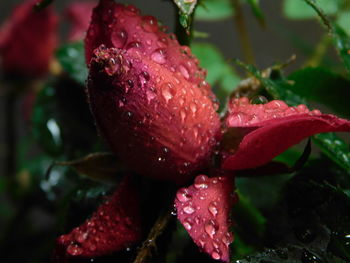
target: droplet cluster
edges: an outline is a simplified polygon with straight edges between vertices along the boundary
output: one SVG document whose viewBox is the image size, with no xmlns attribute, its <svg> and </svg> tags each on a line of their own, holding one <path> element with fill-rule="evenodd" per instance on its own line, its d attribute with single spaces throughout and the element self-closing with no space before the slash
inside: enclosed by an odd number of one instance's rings
<svg viewBox="0 0 350 263">
<path fill-rule="evenodd" d="M 233 183 L 231 177 L 219 177 L 209 178 L 205 175 L 199 175 L 194 179 L 194 184 L 187 188 L 182 188 L 177 192 L 175 204 L 177 211 L 177 215 L 179 219 L 192 238 L 199 247 L 213 258 L 217 260 L 228 261 L 229 257 L 229 244 L 233 242 L 233 235 L 229 232 L 230 222 L 229 217 L 230 209 L 235 201 L 235 195 L 233 195 Z"/>
<path fill-rule="evenodd" d="M 279 100 L 275 100 L 268 102 L 264 104 L 251 104 L 248 98 L 244 97 L 242 98 L 235 98 L 230 102 L 229 109 L 229 114 L 227 120 L 227 126 L 232 127 L 253 126 L 256 124 L 273 119 L 281 118 L 289 116 L 304 114 L 315 115 L 319 115 L 322 113 L 318 110 L 311 111 L 304 105 L 299 105 L 295 107 L 290 107 L 284 102 Z"/>
<path fill-rule="evenodd" d="M 141 237 L 140 221 L 140 217 L 138 213 L 138 199 L 136 191 L 127 179 L 110 199 L 100 206 L 96 212 L 82 225 L 74 229 L 68 234 L 60 236 L 57 241 L 58 245 L 64 248 L 67 256 L 94 257 L 104 255 L 122 249 L 131 244 L 138 241 Z M 130 194 L 133 196 L 132 200 L 129 199 Z"/>
<path fill-rule="evenodd" d="M 205 72 L 198 67 L 198 61 L 191 53 L 190 49 L 185 46 L 180 46 L 175 37 L 166 34 L 155 18 L 150 16 L 140 16 L 139 10 L 132 6 L 124 6 L 106 0 L 101 2 L 94 12 L 93 18 L 86 41 L 87 51 L 89 57 L 89 49 L 94 50 L 90 66 L 90 73 L 88 85 L 88 93 L 91 107 L 102 135 L 106 138 L 114 151 L 139 173 L 153 177 L 182 183 L 194 176 L 195 172 L 208 166 L 213 150 L 220 136 L 220 124 L 219 117 L 216 112 L 218 105 L 208 83 L 204 80 Z M 101 39 L 105 39 L 103 44 L 94 49 Z"/>
</svg>

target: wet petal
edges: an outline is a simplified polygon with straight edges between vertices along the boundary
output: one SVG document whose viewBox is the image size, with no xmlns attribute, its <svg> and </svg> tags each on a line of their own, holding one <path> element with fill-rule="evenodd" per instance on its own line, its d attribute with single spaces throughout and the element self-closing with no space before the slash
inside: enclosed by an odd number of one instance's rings
<svg viewBox="0 0 350 263">
<path fill-rule="evenodd" d="M 35 0 L 30 0 L 24 2 L 15 9 L 11 16 L 2 26 L 0 30 L 0 54 L 4 71 L 8 74 L 14 74 L 23 76 L 38 77 L 47 73 L 49 68 L 49 64 L 57 44 L 57 30 L 58 19 L 51 6 L 40 11 L 34 11 L 33 6 L 38 2 Z"/>
<path fill-rule="evenodd" d="M 213 258 L 217 260 L 221 260 L 227 262 L 229 261 L 229 244 L 233 242 L 233 234 L 229 232 L 230 224 L 230 220 L 229 216 L 232 205 L 236 202 L 236 197 L 234 193 L 234 185 L 232 176 L 219 177 L 209 178 L 204 175 L 200 175 L 195 178 L 194 184 L 187 188 L 181 188 L 177 193 L 175 203 L 178 218 L 200 249 L 207 253 Z"/>
<path fill-rule="evenodd" d="M 226 157 L 223 163 L 223 169 L 236 170 L 254 168 L 265 164 L 284 151 L 295 144 L 308 137 L 318 133 L 329 132 L 341 132 L 350 131 L 350 122 L 329 114 L 322 114 L 317 110 L 311 111 L 304 105 L 300 105 L 296 107 L 288 107 L 283 101 L 272 101 L 266 104 L 251 105 L 246 97 L 232 100 L 226 122 L 226 126 L 239 130 L 242 129 L 246 131 L 242 135 L 242 139 L 236 149 L 231 149 L 234 153 Z"/>
<path fill-rule="evenodd" d="M 209 85 L 205 82 L 206 71 L 200 68 L 198 59 L 192 55 L 190 48 L 179 44 L 174 34 L 166 34 L 167 28 L 159 24 L 156 18 L 152 16 L 142 16 L 139 9 L 132 5 L 124 5 L 116 3 L 112 0 L 102 0 L 93 12 L 92 21 L 85 40 L 86 54 L 86 61 L 89 62 L 93 55 L 93 51 L 103 43 L 107 48 L 113 47 L 128 50 L 138 50 L 140 58 L 146 57 L 161 65 L 175 74 L 180 78 L 184 78 L 188 81 L 197 84 L 201 83 L 203 90 L 210 89 Z"/>
<path fill-rule="evenodd" d="M 69 234 L 63 235 L 57 239 L 57 251 L 64 251 L 64 257 L 95 257 L 105 255 L 125 248 L 134 243 L 139 241 L 141 237 L 141 220 L 139 212 L 139 199 L 136 187 L 130 178 L 125 178 L 113 195 L 94 212 L 90 219 L 86 220 L 82 225 L 72 230 Z M 58 256 L 56 251 L 56 258 Z"/>
<path fill-rule="evenodd" d="M 177 76 L 170 70 L 146 56 L 139 57 L 138 51 L 128 51 L 112 48 L 108 49 L 101 47 L 95 51 L 95 57 L 91 60 L 88 90 L 90 104 L 100 131 L 112 148 L 129 166 L 140 174 L 160 179 L 182 183 L 190 179 L 200 170 L 205 168 L 209 165 L 212 152 L 220 136 L 220 121 L 215 109 L 215 104 L 207 94 L 207 90 L 203 90 L 199 86 L 188 81 L 183 77 Z"/>
</svg>

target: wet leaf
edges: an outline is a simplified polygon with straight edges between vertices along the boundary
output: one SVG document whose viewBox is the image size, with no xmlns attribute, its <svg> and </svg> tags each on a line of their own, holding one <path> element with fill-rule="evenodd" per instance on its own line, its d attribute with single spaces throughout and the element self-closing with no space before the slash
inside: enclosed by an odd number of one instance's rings
<svg viewBox="0 0 350 263">
<path fill-rule="evenodd" d="M 220 99 L 224 100 L 235 88 L 239 82 L 239 77 L 236 73 L 233 68 L 224 58 L 220 51 L 214 46 L 208 43 L 198 43 L 198 42 L 191 45 L 192 52 L 197 56 L 200 61 L 200 66 L 208 70 L 207 81 L 214 87 L 214 91 Z"/>
<path fill-rule="evenodd" d="M 53 86 L 49 85 L 41 90 L 38 95 L 33 109 L 32 118 L 32 130 L 34 138 L 38 141 L 41 147 L 52 156 L 56 156 L 60 155 L 63 151 L 62 136 L 62 129 L 59 122 L 56 120 L 57 114 L 55 108 L 55 104 L 53 103 L 55 94 L 55 90 Z"/>
<path fill-rule="evenodd" d="M 55 165 L 68 166 L 74 168 L 77 172 L 86 176 L 91 179 L 101 181 L 114 182 L 118 180 L 118 175 L 124 168 L 112 153 L 93 153 L 77 160 L 61 162 L 56 162 Z"/>
<path fill-rule="evenodd" d="M 205 0 L 200 2 L 196 9 L 195 16 L 195 20 L 198 21 L 218 21 L 230 18 L 234 15 L 234 11 L 232 6 L 229 0 Z"/>
<path fill-rule="evenodd" d="M 191 25 L 192 15 L 195 9 L 197 4 L 197 0 L 173 0 L 176 6 L 178 7 L 180 16 L 179 17 L 179 21 L 182 26 L 187 30 L 189 30 L 189 28 Z"/>
<path fill-rule="evenodd" d="M 350 96 L 350 81 L 342 76 L 322 67 L 318 67 L 316 68 L 306 68 L 298 70 L 289 75 L 288 79 L 294 82 L 290 87 L 291 91 L 307 99 L 308 100 L 323 104 L 331 108 L 339 114 L 346 116 L 350 116 L 348 104 L 348 99 Z"/>
<path fill-rule="evenodd" d="M 84 46 L 83 42 L 77 42 L 73 43 L 69 43 L 64 45 L 57 50 L 56 55 L 57 58 L 64 70 L 69 76 L 80 84 L 85 86 L 85 82 L 87 78 L 88 72 L 87 67 L 85 61 L 85 55 Z"/>
<path fill-rule="evenodd" d="M 317 144 L 324 154 L 325 154 L 331 159 L 335 162 L 341 167 L 345 169 L 346 171 L 350 172 L 350 151 L 349 147 L 340 137 L 333 133 L 325 133 L 323 134 L 319 134 L 314 136 L 313 141 Z"/>
</svg>

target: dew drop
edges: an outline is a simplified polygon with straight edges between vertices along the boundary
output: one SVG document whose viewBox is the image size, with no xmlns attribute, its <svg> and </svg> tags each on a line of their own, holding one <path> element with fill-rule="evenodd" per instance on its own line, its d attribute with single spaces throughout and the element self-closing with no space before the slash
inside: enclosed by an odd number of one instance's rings
<svg viewBox="0 0 350 263">
<path fill-rule="evenodd" d="M 163 64 L 167 62 L 166 61 L 165 50 L 163 49 L 158 49 L 154 51 L 151 55 L 151 59 L 155 62 L 159 64 Z"/>
<path fill-rule="evenodd" d="M 122 48 L 126 44 L 127 38 L 127 33 L 123 30 L 116 30 L 118 31 L 113 31 L 111 36 L 111 40 L 114 46 L 114 47 L 118 48 Z"/>
<path fill-rule="evenodd" d="M 183 209 L 183 211 L 187 214 L 192 214 L 196 211 L 195 210 L 192 206 L 188 205 L 187 207 L 186 205 Z"/>
<path fill-rule="evenodd" d="M 190 76 L 188 71 L 186 67 L 182 65 L 180 65 L 179 68 L 179 70 L 182 75 L 185 79 L 189 79 L 189 75 Z"/>
<path fill-rule="evenodd" d="M 150 33 L 156 32 L 158 28 L 158 24 L 156 18 L 152 16 L 145 16 L 143 17 L 142 18 L 142 23 L 141 25 L 143 29 L 147 32 L 152 32 Z"/>
<path fill-rule="evenodd" d="M 87 239 L 88 235 L 88 233 L 87 232 L 83 232 L 79 231 L 75 233 L 75 239 L 78 243 L 82 243 Z"/>
<path fill-rule="evenodd" d="M 197 107 L 196 103 L 192 102 L 190 104 L 190 108 L 193 114 L 195 114 L 197 111 Z"/>
<path fill-rule="evenodd" d="M 179 189 L 176 195 L 177 199 L 181 202 L 185 202 L 189 201 L 192 197 L 188 192 L 189 191 L 185 188 L 181 188 L 180 191 Z"/>
<path fill-rule="evenodd" d="M 67 253 L 73 256 L 77 256 L 82 254 L 83 251 L 81 247 L 80 247 L 76 245 L 72 244 L 68 246 L 67 249 Z"/>
<path fill-rule="evenodd" d="M 139 14 L 140 12 L 138 8 L 137 8 L 133 5 L 129 5 L 125 7 L 125 10 L 128 15 L 134 16 Z"/>
<path fill-rule="evenodd" d="M 190 231 L 192 228 L 192 224 L 187 220 L 186 219 L 183 223 L 183 225 L 187 231 Z"/>
<path fill-rule="evenodd" d="M 216 217 L 218 213 L 217 202 L 211 202 L 209 205 L 208 209 L 211 214 L 215 217 Z"/>
<path fill-rule="evenodd" d="M 221 258 L 221 252 L 217 249 L 215 249 L 211 254 L 212 258 L 216 260 L 220 260 Z"/>
<path fill-rule="evenodd" d="M 266 97 L 259 95 L 255 96 L 250 100 L 251 105 L 252 104 L 264 104 L 268 103 L 268 99 Z"/>
<path fill-rule="evenodd" d="M 173 85 L 170 83 L 165 83 L 161 85 L 161 92 L 163 96 L 166 101 L 167 102 L 172 99 L 174 94 L 175 94 Z"/>
<path fill-rule="evenodd" d="M 214 220 L 209 220 L 205 225 L 205 231 L 212 239 L 215 234 L 216 234 L 217 228 L 216 224 Z"/>
<path fill-rule="evenodd" d="M 132 42 L 130 42 L 126 47 L 127 51 L 128 50 L 136 48 L 137 49 L 141 47 L 141 43 L 136 41 Z"/>
<path fill-rule="evenodd" d="M 167 47 L 168 43 L 167 39 L 165 37 L 161 37 L 157 42 L 158 46 L 162 48 L 163 48 Z"/>
<path fill-rule="evenodd" d="M 208 182 L 208 177 L 205 175 L 200 175 L 196 177 L 194 181 L 194 187 L 197 189 L 207 189 L 208 187 L 207 180 Z"/>
</svg>

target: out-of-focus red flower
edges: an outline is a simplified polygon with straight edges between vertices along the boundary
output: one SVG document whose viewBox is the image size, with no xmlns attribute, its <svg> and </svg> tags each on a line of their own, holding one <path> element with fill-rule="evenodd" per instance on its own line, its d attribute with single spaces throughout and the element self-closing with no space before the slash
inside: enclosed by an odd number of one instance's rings
<svg viewBox="0 0 350 263">
<path fill-rule="evenodd" d="M 212 258 L 228 262 L 230 257 L 228 246 L 234 240 L 230 228 L 229 213 L 236 200 L 232 171 L 260 166 L 266 164 L 289 147 L 307 137 L 316 133 L 334 131 L 350 131 L 350 122 L 332 115 L 321 114 L 318 110 L 310 111 L 303 104 L 296 107 L 289 107 L 282 101 L 272 101 L 263 105 L 252 105 L 247 98 L 233 99 L 230 103 L 226 116 L 221 125 L 218 117 L 216 100 L 209 86 L 205 81 L 205 71 L 198 66 L 198 61 L 192 54 L 188 47 L 180 46 L 175 37 L 164 32 L 164 26 L 159 26 L 156 19 L 150 16 L 142 16 L 136 7 L 117 4 L 112 0 L 101 0 L 99 5 L 94 10 L 90 27 L 85 41 L 86 47 L 86 56 L 90 69 L 88 84 L 89 101 L 99 130 L 114 151 L 135 171 L 143 175 L 183 184 L 194 179 L 193 184 L 186 188 L 180 188 L 177 193 L 175 203 L 178 218 L 200 249 L 209 254 Z M 213 155 L 216 146 L 219 142 L 223 157 L 221 171 L 213 169 Z M 102 250 L 88 256 L 97 256 L 106 252 Z M 227 134 L 231 135 L 232 140 L 227 140 Z M 207 178 L 202 172 L 212 176 Z"/>
<path fill-rule="evenodd" d="M 66 10 L 66 15 L 68 19 L 72 23 L 68 38 L 69 41 L 76 41 L 84 39 L 85 35 L 90 23 L 92 11 L 95 6 L 96 6 L 96 2 L 92 1 L 87 1 L 83 2 L 74 2 L 69 5 Z"/>
<path fill-rule="evenodd" d="M 29 77 L 39 77 L 47 73 L 49 68 L 49 64 L 55 48 L 57 44 L 57 30 L 58 19 L 52 8 L 49 7 L 39 11 L 32 9 L 37 2 L 36 0 L 27 0 L 16 8 L 11 16 L 5 23 L 0 30 L 0 54 L 2 62 L 2 67 L 5 73 Z"/>
</svg>

